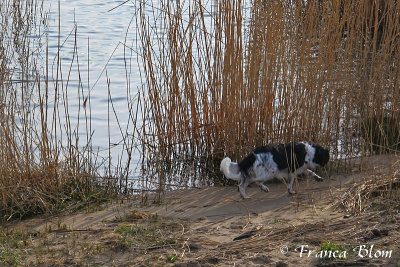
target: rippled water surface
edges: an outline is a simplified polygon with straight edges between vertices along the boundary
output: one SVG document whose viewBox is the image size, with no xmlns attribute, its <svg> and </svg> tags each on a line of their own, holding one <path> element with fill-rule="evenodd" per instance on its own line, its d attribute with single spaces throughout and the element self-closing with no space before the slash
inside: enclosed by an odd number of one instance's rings
<svg viewBox="0 0 400 267">
<path fill-rule="evenodd" d="M 94 149 L 100 151 L 99 155 L 106 160 L 109 154 L 108 148 L 112 146 L 111 153 L 113 165 L 116 165 L 122 149 L 123 136 L 133 132 L 132 121 L 129 117 L 129 104 L 135 105 L 138 90 L 141 86 L 141 72 L 140 43 L 138 31 L 138 5 L 142 2 L 134 1 L 90 0 L 86 1 L 76 0 L 65 0 L 55 1 L 45 0 L 45 9 L 49 10 L 48 30 L 47 39 L 49 53 L 48 60 L 49 64 L 48 77 L 63 80 L 59 93 L 68 94 L 68 112 L 72 125 L 80 125 L 80 139 L 87 140 L 87 134 L 84 128 L 85 115 L 81 107 L 86 95 L 90 95 L 91 114 L 85 114 L 91 118 L 92 145 Z M 212 0 L 204 2 L 206 23 L 212 27 L 213 19 L 213 11 L 217 2 Z M 154 6 L 157 1 L 146 1 L 145 9 L 151 24 L 158 19 L 154 14 Z M 157 30 L 157 38 L 164 38 L 165 25 L 158 25 Z M 133 158 L 133 162 L 138 162 L 140 153 L 136 153 Z M 60 64 L 57 61 L 57 54 L 60 50 Z M 61 70 L 57 70 L 57 65 L 61 66 Z"/>
<path fill-rule="evenodd" d="M 115 159 L 120 153 L 123 134 L 132 130 L 127 127 L 129 119 L 128 103 L 134 103 L 138 88 L 141 84 L 137 52 L 136 6 L 132 1 L 121 5 L 125 1 L 95 0 L 84 1 L 76 0 L 61 0 L 59 5 L 57 1 L 45 1 L 45 9 L 49 10 L 48 44 L 49 54 L 48 58 L 50 79 L 57 79 L 57 59 L 58 47 L 60 47 L 61 70 L 59 70 L 58 78 L 63 80 L 62 86 L 68 95 L 69 115 L 73 126 L 80 122 L 81 138 L 86 137 L 86 133 L 82 123 L 86 117 L 81 108 L 84 97 L 90 95 L 91 124 L 93 136 L 92 141 L 93 148 L 100 151 L 107 151 L 110 143 L 112 148 L 112 155 Z M 108 100 L 112 98 L 112 103 Z"/>
</svg>

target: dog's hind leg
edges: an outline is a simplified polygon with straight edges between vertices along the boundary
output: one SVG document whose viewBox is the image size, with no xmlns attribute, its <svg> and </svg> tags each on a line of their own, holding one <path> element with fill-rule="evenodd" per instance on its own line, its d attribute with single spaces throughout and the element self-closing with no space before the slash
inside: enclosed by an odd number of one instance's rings
<svg viewBox="0 0 400 267">
<path fill-rule="evenodd" d="M 264 184 L 261 182 L 256 182 L 256 183 L 262 191 L 267 192 L 269 192 L 269 188 Z"/>
<path fill-rule="evenodd" d="M 314 177 L 316 181 L 323 181 L 324 179 L 309 169 L 308 170 L 307 168 L 306 173 L 309 177 Z"/>
<path fill-rule="evenodd" d="M 294 173 L 289 173 L 290 181 L 288 185 L 288 192 L 291 194 L 296 194 L 296 191 L 293 190 L 293 186 L 294 180 L 296 176 Z"/>
<path fill-rule="evenodd" d="M 249 180 L 246 176 L 242 175 L 240 184 L 239 185 L 239 190 L 242 197 L 242 198 L 247 199 L 251 198 L 250 197 L 246 195 L 246 189 L 249 184 Z"/>
</svg>

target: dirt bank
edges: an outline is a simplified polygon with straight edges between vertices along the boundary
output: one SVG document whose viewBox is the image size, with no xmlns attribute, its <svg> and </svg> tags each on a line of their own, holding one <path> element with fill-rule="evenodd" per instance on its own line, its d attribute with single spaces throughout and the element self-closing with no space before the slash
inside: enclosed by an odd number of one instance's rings
<svg viewBox="0 0 400 267">
<path fill-rule="evenodd" d="M 99 206 L 87 206 L 80 211 L 64 212 L 57 216 L 39 217 L 12 224 L 3 233 L 3 246 L 10 263 L 16 262 L 22 265 L 62 266 L 66 265 L 113 266 L 213 266 L 308 266 L 312 265 L 329 266 L 400 266 L 400 229 L 400 205 L 396 208 L 369 208 L 357 214 L 346 211 L 340 204 L 347 191 L 369 179 L 378 179 L 387 175 L 392 169 L 392 163 L 397 159 L 390 157 L 375 157 L 364 163 L 362 172 L 356 168 L 350 173 L 335 174 L 320 183 L 308 178 L 299 179 L 297 195 L 289 195 L 284 184 L 280 182 L 269 184 L 270 192 L 265 194 L 256 187 L 248 188 L 249 200 L 241 199 L 236 187 L 221 187 L 183 190 L 166 193 L 162 204 L 154 204 L 150 195 L 145 206 L 139 198 L 119 200 Z"/>
</svg>

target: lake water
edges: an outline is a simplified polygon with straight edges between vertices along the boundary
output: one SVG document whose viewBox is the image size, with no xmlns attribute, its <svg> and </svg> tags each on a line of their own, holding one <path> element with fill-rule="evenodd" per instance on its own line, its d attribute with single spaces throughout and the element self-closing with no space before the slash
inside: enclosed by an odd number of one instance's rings
<svg viewBox="0 0 400 267">
<path fill-rule="evenodd" d="M 91 124 L 93 136 L 92 141 L 93 148 L 100 151 L 100 155 L 106 157 L 110 142 L 112 149 L 111 156 L 117 158 L 121 151 L 122 135 L 134 130 L 129 128 L 129 115 L 128 104 L 133 102 L 137 92 L 137 88 L 141 85 L 140 73 L 137 54 L 126 46 L 136 49 L 136 30 L 135 19 L 136 7 L 130 1 L 116 9 L 123 1 L 97 1 L 61 0 L 59 8 L 57 1 L 44 2 L 49 11 L 48 45 L 49 53 L 49 77 L 54 80 L 57 75 L 57 56 L 59 44 L 61 44 L 60 54 L 62 79 L 69 82 L 63 84 L 68 91 L 69 111 L 72 125 L 76 125 L 79 119 L 83 122 L 85 114 L 81 111 L 78 117 L 78 107 L 83 105 L 84 96 L 90 95 L 91 113 Z M 85 130 L 82 126 L 80 133 L 83 139 L 86 135 Z M 109 101 L 109 94 L 112 101 L 113 107 Z M 60 20 L 60 29 L 57 27 Z"/>
<path fill-rule="evenodd" d="M 140 42 L 138 32 L 138 5 L 143 2 L 149 19 L 156 23 L 157 17 L 153 10 L 160 12 L 157 8 L 158 1 L 148 1 L 144 2 L 136 1 L 91 0 L 86 1 L 76 0 L 65 0 L 55 1 L 45 0 L 45 10 L 49 10 L 48 31 L 47 41 L 48 45 L 49 79 L 57 79 L 57 53 L 60 52 L 60 61 L 61 70 L 58 75 L 63 81 L 62 86 L 68 94 L 68 109 L 73 129 L 79 123 L 80 127 L 79 132 L 80 141 L 83 145 L 87 139 L 87 133 L 84 125 L 85 115 L 81 107 L 86 96 L 90 95 L 92 144 L 94 150 L 99 151 L 99 157 L 106 162 L 112 157 L 110 161 L 114 167 L 120 162 L 126 160 L 123 136 L 132 136 L 134 129 L 129 113 L 130 108 L 136 109 L 137 94 L 142 84 L 141 73 Z M 218 2 L 211 0 L 203 2 L 206 12 L 206 22 L 211 28 L 213 25 L 213 11 Z M 140 161 L 140 147 L 133 154 L 132 166 Z M 159 38 L 164 38 L 162 30 L 166 28 L 161 25 L 156 29 L 162 31 L 158 33 Z M 137 177 L 137 172 L 133 172 L 132 178 Z M 135 114 L 136 110 L 130 113 Z"/>
</svg>

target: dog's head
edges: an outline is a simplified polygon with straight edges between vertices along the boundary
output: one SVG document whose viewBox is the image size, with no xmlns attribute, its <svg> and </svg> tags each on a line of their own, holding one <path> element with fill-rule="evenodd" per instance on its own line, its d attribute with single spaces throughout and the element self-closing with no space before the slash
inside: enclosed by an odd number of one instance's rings
<svg viewBox="0 0 400 267">
<path fill-rule="evenodd" d="M 325 166 L 328 162 L 330 157 L 329 155 L 329 151 L 318 145 L 313 145 L 314 149 L 315 147 L 315 152 L 313 160 L 313 162 L 319 165 L 320 166 Z"/>
</svg>

